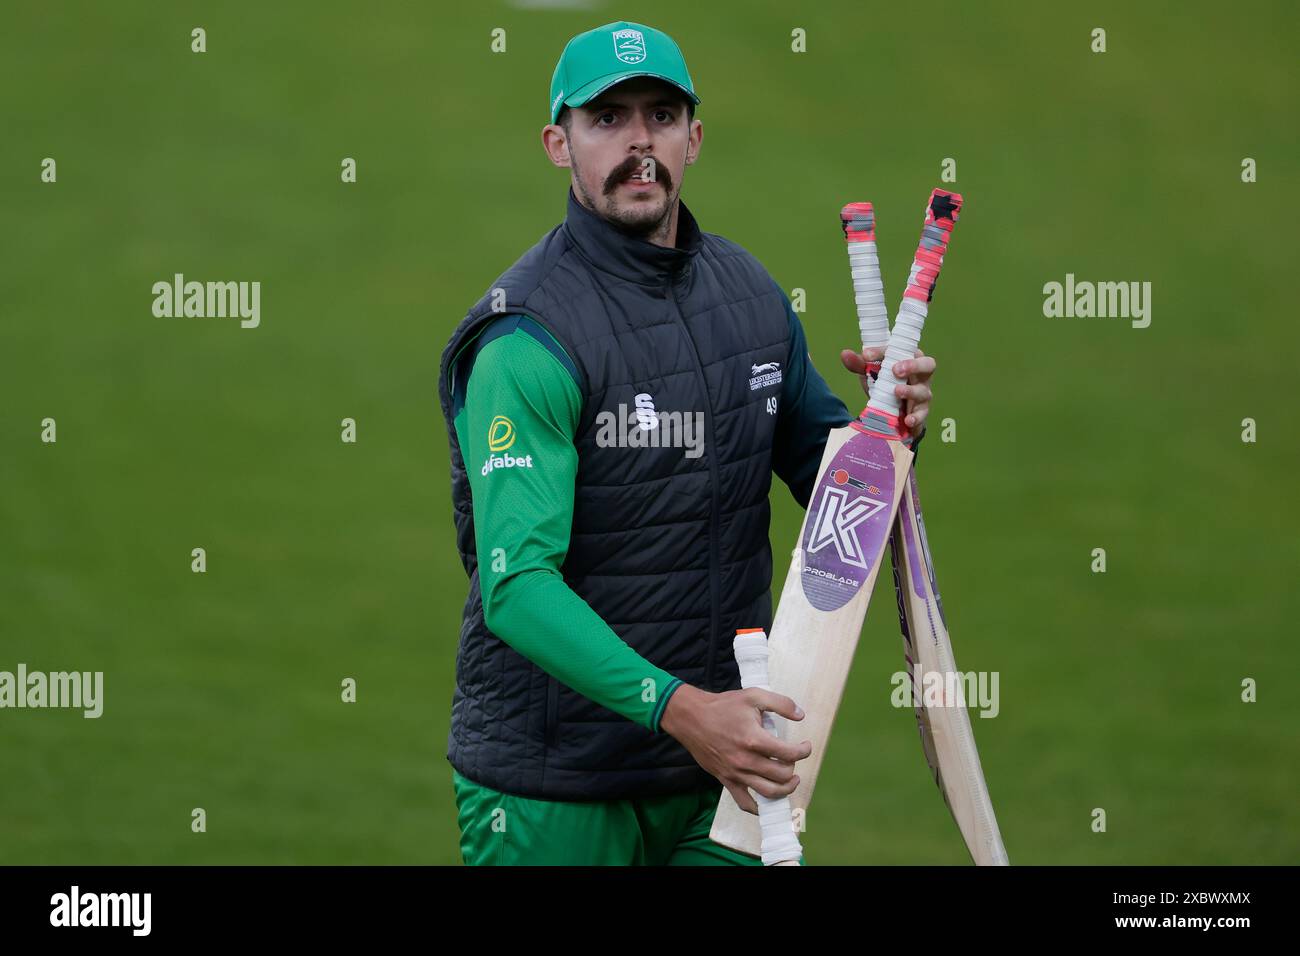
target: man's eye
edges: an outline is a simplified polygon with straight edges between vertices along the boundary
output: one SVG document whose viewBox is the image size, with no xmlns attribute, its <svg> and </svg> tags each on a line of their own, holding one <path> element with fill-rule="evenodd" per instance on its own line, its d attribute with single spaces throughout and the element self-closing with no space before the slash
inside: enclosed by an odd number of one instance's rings
<svg viewBox="0 0 1300 956">
<path fill-rule="evenodd" d="M 607 117 L 613 117 L 613 114 L 608 112 L 599 115 L 596 122 L 600 123 L 600 121 Z"/>
</svg>

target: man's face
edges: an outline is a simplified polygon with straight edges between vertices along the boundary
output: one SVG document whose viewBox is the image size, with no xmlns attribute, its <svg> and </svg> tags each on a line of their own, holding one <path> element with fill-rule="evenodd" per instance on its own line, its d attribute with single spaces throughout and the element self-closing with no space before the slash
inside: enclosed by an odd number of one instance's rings
<svg viewBox="0 0 1300 956">
<path fill-rule="evenodd" d="M 652 77 L 634 77 L 615 85 L 584 106 L 570 109 L 569 129 L 549 124 L 543 131 L 543 141 L 554 164 L 570 168 L 574 190 L 581 203 L 630 234 L 645 237 L 665 230 L 680 194 L 685 166 L 695 161 L 702 137 L 702 123 L 688 119 L 686 99 L 676 88 Z"/>
</svg>

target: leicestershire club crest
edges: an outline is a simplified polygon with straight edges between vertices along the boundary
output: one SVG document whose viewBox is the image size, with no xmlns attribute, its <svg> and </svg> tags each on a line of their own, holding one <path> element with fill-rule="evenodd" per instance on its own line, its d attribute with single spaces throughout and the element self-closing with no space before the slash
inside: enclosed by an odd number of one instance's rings
<svg viewBox="0 0 1300 956">
<path fill-rule="evenodd" d="M 612 34 L 617 59 L 627 64 L 638 64 L 645 60 L 646 54 L 644 37 L 641 31 L 634 29 L 614 30 Z"/>
</svg>

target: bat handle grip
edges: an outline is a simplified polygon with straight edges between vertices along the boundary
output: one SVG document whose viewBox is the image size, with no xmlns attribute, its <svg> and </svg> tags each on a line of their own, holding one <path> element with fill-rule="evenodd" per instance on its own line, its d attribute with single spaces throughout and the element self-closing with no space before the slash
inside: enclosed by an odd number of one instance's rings
<svg viewBox="0 0 1300 956">
<path fill-rule="evenodd" d="M 864 348 L 883 348 L 889 340 L 889 317 L 880 270 L 875 234 L 873 205 L 869 202 L 853 202 L 845 205 L 841 211 L 841 225 L 845 236 L 861 340 Z"/>
<path fill-rule="evenodd" d="M 793 829 L 789 797 L 767 798 L 755 793 L 759 809 L 762 861 L 765 866 L 780 865 L 798 865 L 802 854 L 801 845 Z"/>
<path fill-rule="evenodd" d="M 891 371 L 896 363 L 914 358 L 928 313 L 928 304 L 931 300 L 951 234 L 964 199 L 958 194 L 936 189 L 931 193 L 921 237 L 914 259 L 901 306 L 892 331 L 879 375 L 871 390 L 868 408 L 881 422 L 892 423 L 895 430 L 901 406 L 900 400 L 895 394 L 895 388 L 903 382 Z"/>
<path fill-rule="evenodd" d="M 802 849 L 793 825 L 792 810 L 789 797 L 770 798 L 754 793 L 759 810 L 761 856 L 764 865 L 798 865 L 802 855 Z M 765 633 L 760 629 L 739 631 L 734 642 L 734 649 L 740 672 L 742 688 L 754 688 L 770 690 L 768 674 L 768 644 Z M 763 729 L 773 736 L 780 736 L 773 717 L 769 712 L 762 712 Z"/>
</svg>

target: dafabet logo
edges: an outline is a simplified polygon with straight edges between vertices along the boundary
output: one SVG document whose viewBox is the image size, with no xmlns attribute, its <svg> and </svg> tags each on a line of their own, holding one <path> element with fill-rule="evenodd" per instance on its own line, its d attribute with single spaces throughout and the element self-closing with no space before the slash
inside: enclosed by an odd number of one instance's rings
<svg viewBox="0 0 1300 956">
<path fill-rule="evenodd" d="M 506 454 L 498 454 L 512 447 L 516 439 L 516 431 L 513 422 L 507 417 L 499 415 L 493 418 L 489 425 L 488 436 L 489 455 L 481 470 L 481 474 L 486 477 L 494 470 L 501 468 L 533 468 L 533 455 L 517 456 Z"/>
<path fill-rule="evenodd" d="M 499 415 L 494 417 L 489 426 L 488 434 L 489 450 L 494 453 L 504 451 L 513 445 L 515 438 L 515 431 L 513 423 L 509 418 Z"/>
</svg>

